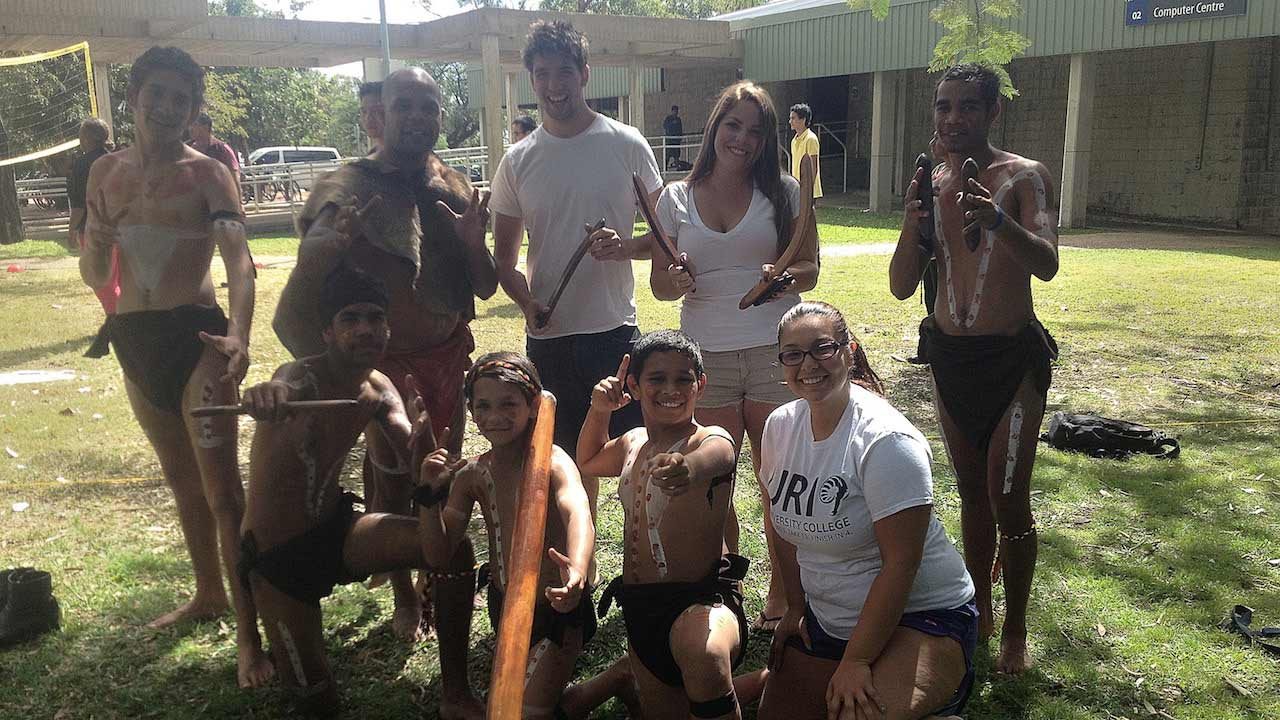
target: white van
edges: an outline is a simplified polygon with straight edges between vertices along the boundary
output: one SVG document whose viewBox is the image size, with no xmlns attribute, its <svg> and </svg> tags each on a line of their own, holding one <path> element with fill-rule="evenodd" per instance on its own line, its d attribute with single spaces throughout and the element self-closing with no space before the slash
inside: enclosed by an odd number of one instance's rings
<svg viewBox="0 0 1280 720">
<path fill-rule="evenodd" d="M 281 192 L 287 200 L 291 200 L 302 191 L 311 189 L 316 177 L 337 167 L 342 159 L 337 149 L 332 147 L 306 146 L 275 146 L 256 149 L 250 153 L 246 165 L 241 167 L 245 182 L 244 191 L 244 201 L 248 202 L 256 197 L 260 200 L 271 201 Z"/>
</svg>

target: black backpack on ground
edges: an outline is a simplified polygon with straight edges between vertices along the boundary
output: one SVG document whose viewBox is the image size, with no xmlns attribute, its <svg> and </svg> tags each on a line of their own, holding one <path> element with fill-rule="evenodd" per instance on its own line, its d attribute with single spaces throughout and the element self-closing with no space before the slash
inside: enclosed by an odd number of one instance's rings
<svg viewBox="0 0 1280 720">
<path fill-rule="evenodd" d="M 1051 418 L 1048 431 L 1042 434 L 1040 439 L 1055 448 L 1066 451 L 1079 452 L 1101 458 L 1124 459 L 1131 455 L 1140 453 L 1170 459 L 1178 457 L 1180 450 L 1178 441 L 1162 432 L 1139 424 L 1104 417 L 1091 413 L 1078 414 L 1055 412 Z"/>
</svg>

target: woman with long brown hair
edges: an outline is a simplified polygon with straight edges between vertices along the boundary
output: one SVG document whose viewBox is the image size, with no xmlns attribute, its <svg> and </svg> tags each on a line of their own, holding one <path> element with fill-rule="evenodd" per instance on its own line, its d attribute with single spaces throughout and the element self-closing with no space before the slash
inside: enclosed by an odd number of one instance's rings
<svg viewBox="0 0 1280 720">
<path fill-rule="evenodd" d="M 799 293 L 815 288 L 818 277 L 816 225 L 810 220 L 808 250 L 786 269 L 796 281 L 761 305 L 739 311 L 738 300 L 762 278 L 779 274 L 774 264 L 786 248 L 800 205 L 798 182 L 781 172 L 776 111 L 767 91 L 751 81 L 740 81 L 724 89 L 714 104 L 705 128 L 700 152 L 687 179 L 666 186 L 657 204 L 657 220 L 680 252 L 679 262 L 672 263 L 655 249 L 650 282 L 653 293 L 660 300 L 682 300 L 681 329 L 702 347 L 708 382 L 696 414 L 699 423 L 722 426 L 732 434 L 740 450 L 744 434 L 750 439 L 753 468 L 759 473 L 759 443 L 766 418 L 775 408 L 793 399 L 775 362 L 777 324 L 785 312 L 800 301 Z M 756 626 L 771 629 L 787 609 L 781 584 L 775 576 Z M 731 550 L 737 550 L 737 521 L 732 516 L 727 536 Z M 771 559 L 776 538 L 768 513 L 764 518 Z"/>
</svg>

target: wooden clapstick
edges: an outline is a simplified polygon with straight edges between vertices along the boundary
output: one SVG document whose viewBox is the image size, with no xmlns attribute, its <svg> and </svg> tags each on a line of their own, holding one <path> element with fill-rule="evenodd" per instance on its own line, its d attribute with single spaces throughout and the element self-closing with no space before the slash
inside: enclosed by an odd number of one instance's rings
<svg viewBox="0 0 1280 720">
<path fill-rule="evenodd" d="M 761 304 L 774 294 L 790 285 L 795 280 L 786 270 L 804 248 L 808 229 L 813 216 L 814 189 L 816 168 L 813 157 L 806 155 L 800 160 L 800 171 L 799 214 L 795 219 L 790 240 L 786 248 L 774 265 L 776 275 L 770 279 L 763 279 L 741 298 L 738 307 L 742 310 Z"/>
<path fill-rule="evenodd" d="M 284 407 L 291 410 L 305 411 L 312 410 L 323 410 L 354 407 L 359 403 L 354 399 L 328 399 L 330 400 L 290 401 L 284 403 Z M 205 406 L 192 409 L 189 414 L 194 417 L 204 417 L 234 415 L 249 414 L 249 409 L 244 405 L 220 405 L 218 406 Z"/>
<path fill-rule="evenodd" d="M 932 256 L 934 252 L 935 231 L 933 214 L 934 210 L 933 186 L 932 179 L 933 164 L 927 153 L 921 153 L 917 159 L 916 166 L 918 170 L 923 170 L 917 189 L 918 198 L 921 203 L 921 210 L 928 213 L 928 216 L 920 221 L 918 243 L 922 252 L 927 256 Z"/>
<path fill-rule="evenodd" d="M 969 180 L 977 180 L 979 173 L 978 163 L 972 158 L 967 158 L 963 164 L 961 170 L 962 185 L 961 194 L 962 198 L 971 193 Z M 976 251 L 980 243 L 981 237 L 981 228 L 974 222 L 973 227 L 964 233 L 964 241 L 970 251 Z M 966 213 L 974 209 L 968 202 L 960 202 L 961 209 Z M 965 219 L 966 224 L 971 222 Z"/>
<path fill-rule="evenodd" d="M 642 216 L 649 227 L 659 246 L 672 265 L 680 265 L 679 256 L 679 251 L 666 235 L 656 218 L 656 211 L 650 202 L 649 196 L 642 181 L 637 173 L 633 173 L 633 187 Z"/>
<path fill-rule="evenodd" d="M 509 574 L 491 677 L 487 716 L 489 720 L 520 720 L 534 611 L 538 598 L 540 571 L 544 554 L 546 515 L 549 497 L 549 481 L 555 419 L 556 399 L 545 390 L 539 399 L 520 486 L 509 568 Z"/>
</svg>

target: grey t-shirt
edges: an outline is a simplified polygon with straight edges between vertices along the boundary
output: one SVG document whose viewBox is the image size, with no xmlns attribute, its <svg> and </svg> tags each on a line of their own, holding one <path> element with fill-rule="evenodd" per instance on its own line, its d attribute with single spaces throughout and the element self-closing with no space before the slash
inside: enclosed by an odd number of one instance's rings
<svg viewBox="0 0 1280 720">
<path fill-rule="evenodd" d="M 796 546 L 796 555 L 807 600 L 825 633 L 844 640 L 851 636 L 871 585 L 882 566 L 873 523 L 903 510 L 933 503 L 930 448 L 921 433 L 883 398 L 851 383 L 849 403 L 835 431 L 824 440 L 814 441 L 808 403 L 801 399 L 778 408 L 768 418 L 763 435 L 761 476 L 768 486 L 773 524 L 782 539 Z M 955 608 L 974 598 L 974 586 L 961 558 L 936 516 L 930 518 L 922 558 L 903 612 Z"/>
</svg>

